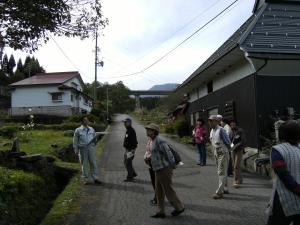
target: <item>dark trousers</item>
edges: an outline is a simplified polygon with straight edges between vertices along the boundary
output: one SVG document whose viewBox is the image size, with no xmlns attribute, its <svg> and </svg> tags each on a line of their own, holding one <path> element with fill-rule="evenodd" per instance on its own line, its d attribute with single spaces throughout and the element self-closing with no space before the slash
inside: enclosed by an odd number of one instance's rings
<svg viewBox="0 0 300 225">
<path fill-rule="evenodd" d="M 151 182 L 154 190 L 155 192 L 155 172 L 152 168 L 152 165 L 149 169 L 149 175 L 150 173 Z M 156 193 L 154 196 L 154 199 L 156 199 Z"/>
<path fill-rule="evenodd" d="M 133 163 L 132 165 L 134 157 L 134 156 L 129 158 L 128 159 L 126 154 L 125 152 L 124 159 L 124 165 L 127 171 L 127 179 L 132 179 L 137 175 L 133 167 Z"/>
<path fill-rule="evenodd" d="M 300 225 L 300 214 L 288 217 L 284 214 L 279 198 L 278 194 L 276 191 L 273 204 L 273 208 L 272 215 L 269 217 L 267 225 L 290 225 L 293 221 L 293 225 Z"/>
<path fill-rule="evenodd" d="M 202 165 L 206 165 L 206 148 L 205 143 L 200 143 L 202 144 L 197 144 L 197 147 L 199 155 L 199 163 Z"/>
<path fill-rule="evenodd" d="M 228 176 L 233 175 L 233 167 L 232 154 L 230 150 L 229 152 L 229 156 L 228 171 L 227 172 Z"/>
</svg>

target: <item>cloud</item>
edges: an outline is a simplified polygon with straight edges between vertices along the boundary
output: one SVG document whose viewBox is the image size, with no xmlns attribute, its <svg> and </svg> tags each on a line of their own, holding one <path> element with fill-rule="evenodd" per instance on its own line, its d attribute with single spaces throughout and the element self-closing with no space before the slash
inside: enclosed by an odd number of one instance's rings
<svg viewBox="0 0 300 225">
<path fill-rule="evenodd" d="M 192 73 L 250 16 L 254 1 L 241 0 L 231 9 L 196 35 L 190 40 L 160 62 L 143 73 L 135 76 L 111 79 L 111 77 L 124 75 L 144 69 L 176 46 L 206 22 L 232 2 L 232 0 L 184 0 L 150 0 L 103 0 L 103 12 L 110 22 L 99 38 L 100 56 L 105 63 L 103 68 L 98 68 L 98 81 L 103 82 L 108 82 L 112 83 L 121 80 L 132 89 L 147 89 L 156 84 L 175 82 L 179 83 L 183 81 Z M 62 53 L 53 40 L 43 46 L 34 54 L 46 70 L 50 72 L 56 71 L 79 70 L 85 82 L 92 82 L 94 78 L 94 40 L 90 39 L 83 41 L 71 38 L 55 37 L 56 41 L 67 57 Z M 26 54 L 19 51 L 15 55 L 24 58 Z M 8 54 L 12 52 L 11 48 L 6 50 Z M 210 11 L 206 9 L 213 5 Z"/>
</svg>

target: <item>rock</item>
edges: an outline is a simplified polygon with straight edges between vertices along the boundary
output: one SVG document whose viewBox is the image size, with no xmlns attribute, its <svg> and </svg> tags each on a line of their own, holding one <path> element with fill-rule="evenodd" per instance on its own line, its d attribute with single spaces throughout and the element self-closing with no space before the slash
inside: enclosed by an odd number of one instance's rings
<svg viewBox="0 0 300 225">
<path fill-rule="evenodd" d="M 64 136 L 71 137 L 75 136 L 74 135 L 74 131 L 72 130 L 68 130 L 64 131 Z"/>
<path fill-rule="evenodd" d="M 27 162 L 33 162 L 41 160 L 43 158 L 42 155 L 43 154 L 31 154 L 33 155 L 29 155 L 21 156 L 20 159 Z"/>
<path fill-rule="evenodd" d="M 45 157 L 47 161 L 47 162 L 52 163 L 55 161 L 55 158 L 51 156 L 45 156 Z"/>
<path fill-rule="evenodd" d="M 17 158 L 23 156 L 27 155 L 26 154 L 25 152 L 9 152 L 7 156 L 9 158 Z"/>
</svg>

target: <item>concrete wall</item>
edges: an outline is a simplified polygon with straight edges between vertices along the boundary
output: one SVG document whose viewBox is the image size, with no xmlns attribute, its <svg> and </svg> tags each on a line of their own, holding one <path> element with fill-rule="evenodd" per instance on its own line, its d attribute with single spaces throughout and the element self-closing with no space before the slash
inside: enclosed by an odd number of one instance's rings
<svg viewBox="0 0 300 225">
<path fill-rule="evenodd" d="M 10 109 L 10 115 L 14 117 L 17 116 L 24 116 L 33 114 L 34 115 L 38 115 L 57 116 L 66 117 L 72 115 L 74 111 L 73 111 L 72 107 L 64 105 L 59 105 L 61 106 L 54 106 L 26 107 L 15 107 Z M 32 110 L 30 111 L 29 112 L 29 107 Z"/>
<path fill-rule="evenodd" d="M 59 90 L 57 85 L 52 85 L 50 86 L 44 85 L 42 86 L 29 86 L 17 87 L 12 90 L 11 104 L 12 110 L 12 115 L 19 115 L 38 114 L 45 114 L 49 109 L 49 114 L 54 115 L 63 116 L 72 114 L 69 109 L 74 108 L 79 108 L 81 112 L 83 110 L 89 113 L 92 109 L 90 99 L 88 104 L 85 103 L 85 97 L 81 94 L 76 93 L 71 90 Z M 73 87 L 72 82 L 78 84 L 77 90 L 82 90 L 83 88 L 78 78 L 73 78 L 65 83 L 65 85 Z M 62 101 L 53 101 L 51 93 L 55 93 L 56 92 L 62 92 Z M 36 112 L 29 113 L 29 109 L 35 110 Z M 68 110 L 65 114 L 60 110 Z M 71 95 L 73 95 L 73 101 L 71 101 Z M 57 108 L 57 114 L 54 113 Z"/>
<path fill-rule="evenodd" d="M 52 97 L 51 93 L 57 92 L 61 92 L 61 90 L 59 90 L 57 86 L 29 86 L 27 87 L 17 87 L 16 89 L 12 90 L 12 107 L 25 107 L 46 106 L 53 106 L 70 105 L 71 107 L 70 91 L 68 90 L 64 90 L 62 96 L 62 101 L 52 101 Z"/>
</svg>

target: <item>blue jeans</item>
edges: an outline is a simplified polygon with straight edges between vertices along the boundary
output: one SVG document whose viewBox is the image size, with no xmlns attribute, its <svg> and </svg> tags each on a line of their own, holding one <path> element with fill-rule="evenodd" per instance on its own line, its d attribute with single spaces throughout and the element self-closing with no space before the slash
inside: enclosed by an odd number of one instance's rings
<svg viewBox="0 0 300 225">
<path fill-rule="evenodd" d="M 93 180 L 97 180 L 99 179 L 99 175 L 96 158 L 96 149 L 94 146 L 90 146 L 90 147 L 80 149 L 80 160 L 82 172 L 82 176 L 81 176 L 83 181 L 88 181 L 89 179 L 89 175 L 91 175 Z"/>
<path fill-rule="evenodd" d="M 206 165 L 206 150 L 205 143 L 201 143 L 203 144 L 196 144 L 199 154 L 199 163 L 202 165 Z"/>
</svg>

